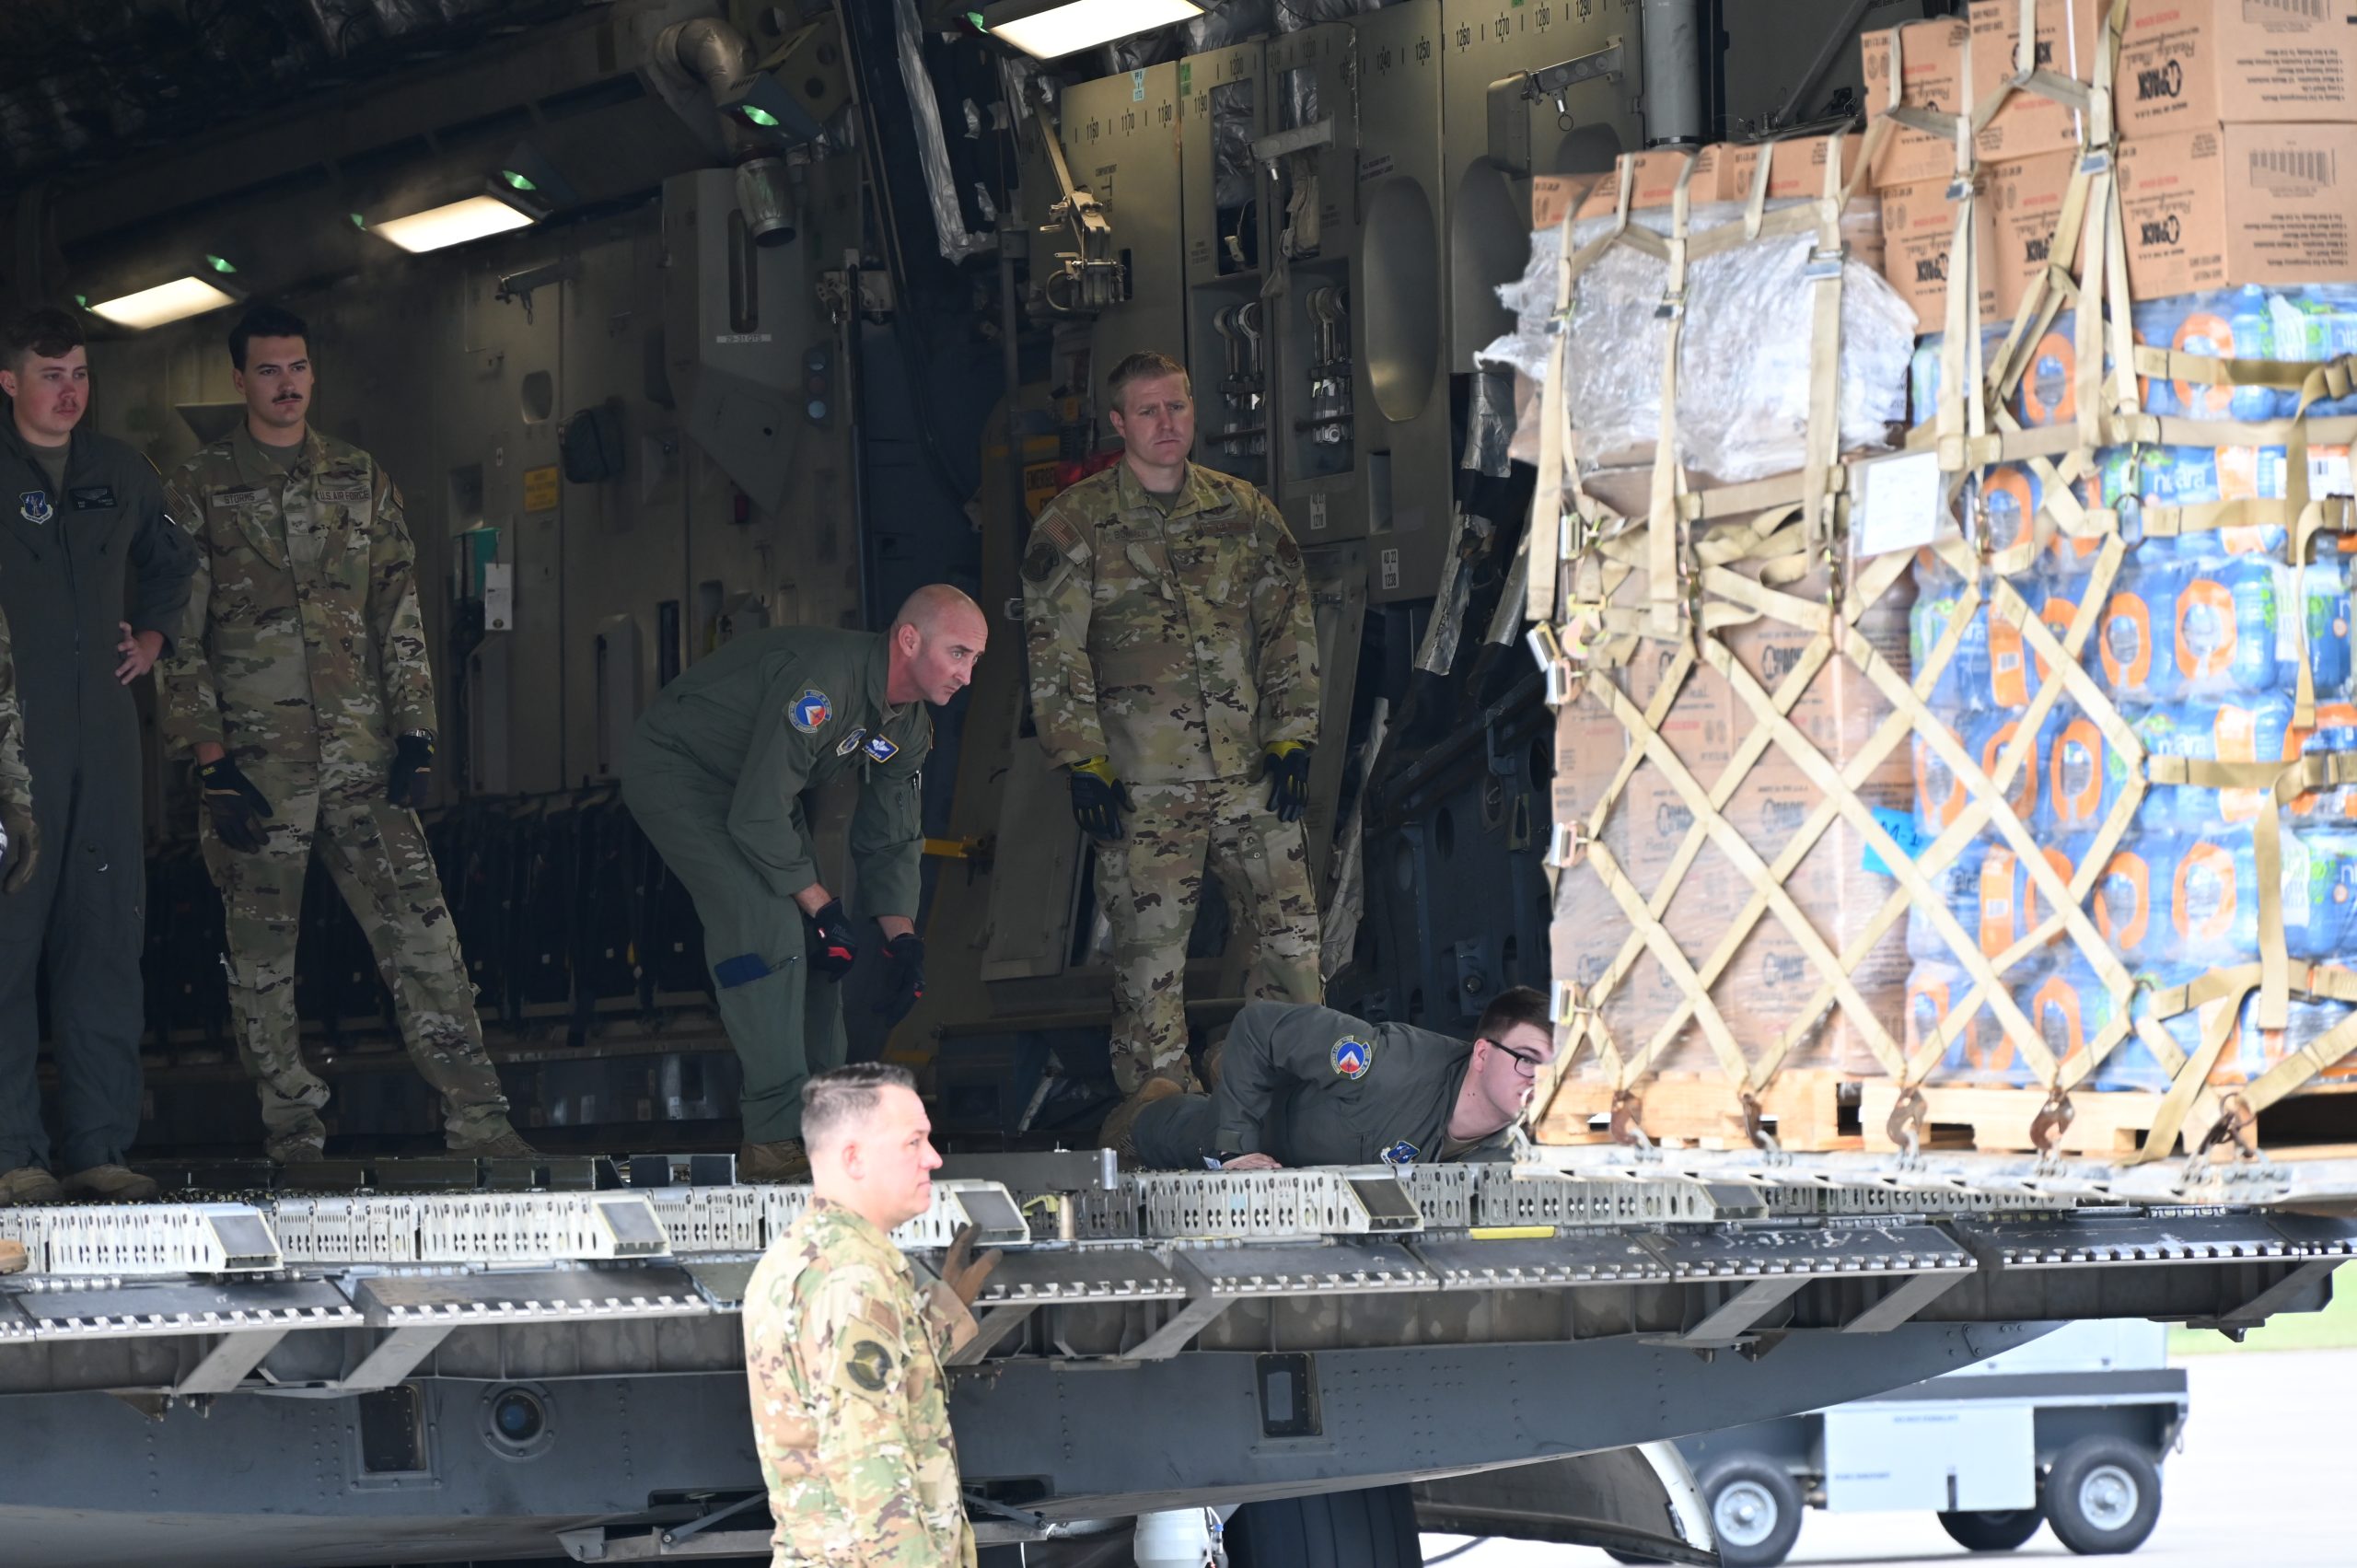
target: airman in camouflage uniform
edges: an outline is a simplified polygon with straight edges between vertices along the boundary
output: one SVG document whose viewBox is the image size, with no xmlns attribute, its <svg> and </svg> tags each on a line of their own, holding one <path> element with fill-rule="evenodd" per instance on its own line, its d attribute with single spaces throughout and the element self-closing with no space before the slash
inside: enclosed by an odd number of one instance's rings
<svg viewBox="0 0 2357 1568">
<path fill-rule="evenodd" d="M 1300 1003 L 1322 1000 L 1317 908 L 1299 819 L 1318 715 L 1317 645 L 1302 554 L 1274 506 L 1246 482 L 1186 461 L 1193 424 L 1183 369 L 1159 355 L 1134 355 L 1113 371 L 1114 420 L 1128 447 L 1122 462 L 1066 490 L 1039 513 L 1023 566 L 1032 707 L 1039 738 L 1052 762 L 1072 772 L 1076 814 L 1097 840 L 1097 883 L 1114 942 L 1114 1077 L 1126 1094 L 1155 1077 L 1191 1087 L 1181 979 L 1206 861 L 1225 888 L 1237 931 L 1257 942 L 1249 995 Z M 1266 800 L 1254 772 L 1279 783 Z"/>
<path fill-rule="evenodd" d="M 0 613 L 0 826 L 6 833 L 6 857 L 0 857 L 0 891 L 13 891 L 29 877 L 32 858 L 38 849 L 38 836 L 33 825 L 31 782 L 22 751 L 22 716 L 17 695 L 12 649 L 5 613 Z"/>
<path fill-rule="evenodd" d="M 169 487 L 169 510 L 194 536 L 201 554 L 183 633 L 162 668 L 161 728 L 175 753 L 193 753 L 205 784 L 201 848 L 225 904 L 230 991 L 241 1056 L 257 1083 L 271 1156 L 283 1160 L 319 1157 L 329 1088 L 301 1060 L 294 992 L 296 947 L 307 868 L 316 836 L 333 880 L 367 935 L 413 1063 L 442 1098 L 448 1145 L 468 1153 L 529 1154 L 507 1121 L 508 1106 L 483 1047 L 471 983 L 414 807 L 426 790 L 435 705 L 414 575 L 415 553 L 394 482 L 368 454 L 307 427 L 309 374 L 304 325 L 286 312 L 253 311 L 231 336 L 250 418 L 180 468 Z"/>
<path fill-rule="evenodd" d="M 928 1140 L 929 1126 L 905 1069 L 870 1063 L 816 1075 L 806 1086 L 802 1115 L 814 1167 L 813 1202 L 755 1268 L 740 1313 L 756 1443 L 774 1521 L 772 1568 L 975 1568 L 976 1544 L 963 1507 L 942 1361 L 975 1334 L 969 1304 L 998 1256 L 970 1259 L 970 1227 L 943 1261 L 943 1277 L 923 1282 L 887 1229 L 930 1208 L 929 1172 L 940 1163 Z M 842 1157 L 846 1135 L 870 1139 L 853 1176 Z"/>
</svg>

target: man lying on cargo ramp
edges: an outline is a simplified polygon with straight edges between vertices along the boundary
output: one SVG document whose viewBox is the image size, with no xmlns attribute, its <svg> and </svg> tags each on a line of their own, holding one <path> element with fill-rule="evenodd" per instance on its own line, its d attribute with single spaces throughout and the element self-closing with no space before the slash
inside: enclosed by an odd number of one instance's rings
<svg viewBox="0 0 2357 1568">
<path fill-rule="evenodd" d="M 1504 990 L 1483 1010 L 1470 1042 L 1400 1023 L 1374 1024 L 1320 1005 L 1254 1002 L 1237 1014 L 1217 1063 L 1216 1086 L 1208 1097 L 1153 1086 L 1118 1109 L 1103 1128 L 1101 1142 L 1145 1168 L 1268 1169 L 1293 1167 L 1503 1158 L 1506 1135 L 1555 1049 L 1545 996 L 1528 987 Z"/>
</svg>

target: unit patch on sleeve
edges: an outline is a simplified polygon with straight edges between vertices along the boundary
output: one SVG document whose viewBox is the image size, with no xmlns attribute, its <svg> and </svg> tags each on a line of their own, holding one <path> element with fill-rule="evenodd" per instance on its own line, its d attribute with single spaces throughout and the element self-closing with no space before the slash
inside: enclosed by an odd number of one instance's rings
<svg viewBox="0 0 2357 1568">
<path fill-rule="evenodd" d="M 868 736 L 865 743 L 864 749 L 872 760 L 878 762 L 889 761 L 900 749 L 899 746 L 881 734 Z"/>
<path fill-rule="evenodd" d="M 840 757 L 848 755 L 859 747 L 867 735 L 864 726 L 853 727 L 851 733 L 835 748 L 835 754 Z"/>
<path fill-rule="evenodd" d="M 824 693 L 815 689 L 807 689 L 789 705 L 787 716 L 794 727 L 804 734 L 814 734 L 832 717 L 830 701 Z"/>
<path fill-rule="evenodd" d="M 1374 1052 L 1371 1043 L 1347 1036 L 1334 1042 L 1330 1053 L 1331 1063 L 1337 1074 L 1352 1080 L 1362 1078 L 1370 1070 Z"/>
</svg>

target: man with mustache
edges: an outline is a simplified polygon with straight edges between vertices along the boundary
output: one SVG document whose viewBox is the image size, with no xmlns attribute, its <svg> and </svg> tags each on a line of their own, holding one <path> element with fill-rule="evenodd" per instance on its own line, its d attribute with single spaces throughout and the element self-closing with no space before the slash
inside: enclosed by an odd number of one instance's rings
<svg viewBox="0 0 2357 1568">
<path fill-rule="evenodd" d="M 145 1027 L 140 968 L 145 897 L 143 760 L 131 684 L 145 678 L 180 620 L 195 554 L 166 512 L 163 485 L 152 464 L 128 446 L 80 428 L 89 405 L 90 374 L 79 323 L 63 309 L 30 310 L 0 326 L 0 391 L 10 399 L 10 417 L 0 421 L 0 610 L 10 630 L 23 714 L 23 757 L 32 787 L 31 813 L 0 783 L 0 821 L 9 832 L 11 867 L 0 890 L 0 1206 L 79 1198 L 152 1198 L 157 1184 L 123 1167 L 140 1121 L 139 1041 Z M 40 1035 L 35 990 L 46 976 L 64 1133 L 55 1149 L 64 1186 L 52 1175 L 36 1071 Z"/>
<path fill-rule="evenodd" d="M 1075 819 L 1096 843 L 1097 889 L 1111 930 L 1114 998 L 1111 1053 L 1116 1086 L 1134 1102 L 1192 1089 L 1181 979 L 1206 865 L 1225 888 L 1235 939 L 1255 945 L 1248 995 L 1302 1003 L 1322 999 L 1318 911 L 1301 823 L 1318 714 L 1317 643 L 1302 554 L 1274 505 L 1244 482 L 1189 462 L 1195 421 L 1186 369 L 1164 354 L 1139 352 L 1116 364 L 1108 378 L 1111 424 L 1125 445 L 1122 461 L 1068 488 L 1040 511 L 1022 565 L 1033 713 L 1042 748 L 1068 776 Z"/>
<path fill-rule="evenodd" d="M 305 876 L 316 837 L 333 881 L 362 926 L 391 990 L 402 1038 L 423 1077 L 440 1094 L 448 1148 L 468 1155 L 528 1156 L 483 1046 L 472 986 L 415 810 L 430 794 L 436 714 L 410 537 L 397 487 L 369 454 L 308 428 L 313 376 L 305 321 L 284 308 L 256 305 L 231 330 L 227 345 L 248 416 L 227 437 L 200 451 L 175 473 L 170 502 L 202 551 L 182 637 L 165 665 L 161 728 L 174 751 L 192 755 L 203 794 L 201 848 L 225 905 L 230 994 L 241 1056 L 257 1083 L 270 1157 L 284 1162 L 323 1157 L 328 1086 L 302 1062 L 293 993 Z"/>
</svg>

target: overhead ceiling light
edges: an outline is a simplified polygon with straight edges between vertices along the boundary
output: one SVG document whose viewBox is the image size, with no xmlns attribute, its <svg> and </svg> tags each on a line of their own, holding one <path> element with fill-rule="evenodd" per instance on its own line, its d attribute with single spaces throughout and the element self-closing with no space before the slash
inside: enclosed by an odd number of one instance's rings
<svg viewBox="0 0 2357 1568">
<path fill-rule="evenodd" d="M 985 6 L 976 19 L 984 31 L 1037 58 L 1052 59 L 1202 15 L 1205 7 L 1194 0 L 1002 0 Z"/>
<path fill-rule="evenodd" d="M 527 226 L 539 219 L 540 214 L 526 207 L 519 198 L 503 199 L 498 195 L 486 193 L 469 197 L 412 215 L 365 224 L 366 230 L 413 253 L 431 251 Z"/>
<path fill-rule="evenodd" d="M 213 283 L 192 275 L 87 306 L 92 312 L 115 324 L 135 330 L 144 330 L 209 312 L 238 302 L 238 296 Z"/>
</svg>

